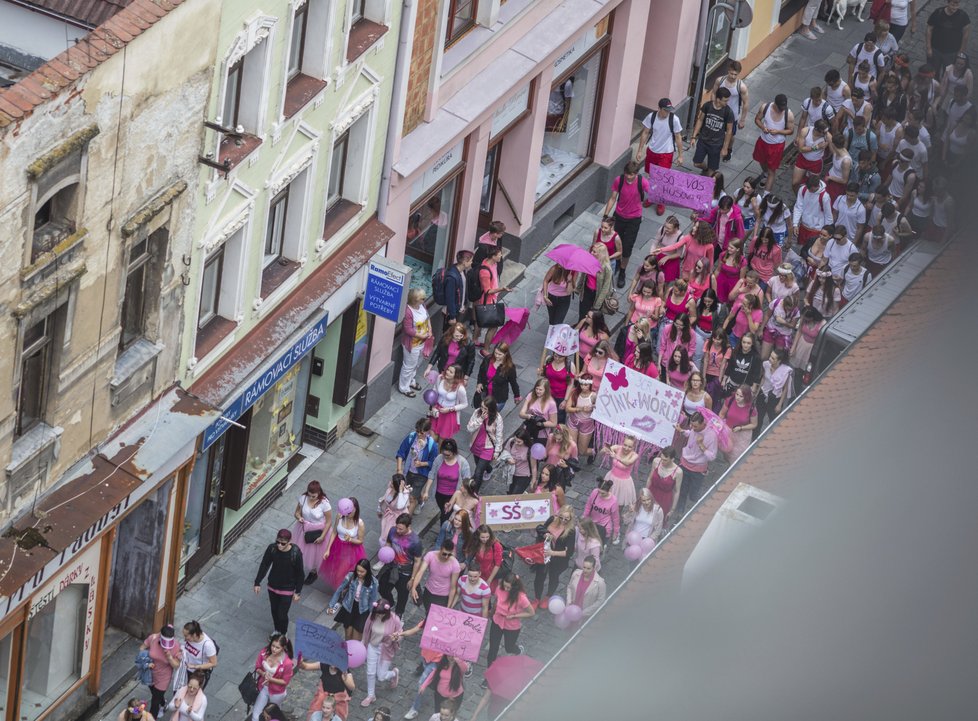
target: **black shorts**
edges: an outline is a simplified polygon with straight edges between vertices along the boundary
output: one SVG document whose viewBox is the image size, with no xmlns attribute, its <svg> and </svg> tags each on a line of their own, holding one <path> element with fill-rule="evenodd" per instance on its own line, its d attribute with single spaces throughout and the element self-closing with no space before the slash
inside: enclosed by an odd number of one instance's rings
<svg viewBox="0 0 978 721">
<path fill-rule="evenodd" d="M 411 488 L 411 493 L 417 500 L 421 499 L 423 489 L 429 479 L 424 475 L 412 472 L 408 472 L 405 477 Z"/>
<path fill-rule="evenodd" d="M 352 611 L 347 611 L 342 605 L 334 618 L 345 628 L 350 627 L 354 628 L 357 632 L 362 634 L 364 630 L 366 622 L 370 614 L 369 611 L 362 613 L 355 609 Z"/>
</svg>

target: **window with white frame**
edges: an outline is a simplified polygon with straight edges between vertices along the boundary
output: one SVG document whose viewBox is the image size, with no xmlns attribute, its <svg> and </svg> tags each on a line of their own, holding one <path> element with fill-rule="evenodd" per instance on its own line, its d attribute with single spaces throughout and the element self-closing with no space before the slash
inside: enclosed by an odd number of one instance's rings
<svg viewBox="0 0 978 721">
<path fill-rule="evenodd" d="M 388 30 L 388 0 L 352 0 L 349 4 L 347 48 L 346 58 L 348 62 L 352 62 L 378 41 Z"/>
<path fill-rule="evenodd" d="M 197 323 L 197 335 L 195 345 L 195 353 L 198 358 L 205 357 L 218 341 L 234 329 L 239 310 L 242 283 L 245 225 L 228 237 L 223 243 L 209 248 L 199 272 Z"/>
<path fill-rule="evenodd" d="M 366 171 L 368 132 L 370 113 L 366 112 L 335 138 L 330 158 L 330 167 L 327 188 L 327 208 L 332 208 L 342 201 L 359 205 L 362 197 Z"/>
<path fill-rule="evenodd" d="M 306 43 L 309 3 L 307 2 L 297 8 L 293 16 L 293 20 L 288 61 L 287 73 L 290 80 L 300 73 L 302 68 L 302 61 Z"/>
<path fill-rule="evenodd" d="M 281 258 L 284 245 L 285 230 L 289 207 L 289 188 L 287 187 L 273 198 L 270 205 L 265 237 L 263 267 Z"/>
<path fill-rule="evenodd" d="M 299 261 L 304 253 L 305 242 L 304 233 L 305 222 L 304 215 L 308 185 L 309 170 L 307 166 L 273 195 L 269 205 L 262 250 L 262 275 L 260 297 L 265 298 L 295 272 L 299 266 Z"/>
<path fill-rule="evenodd" d="M 201 329 L 220 316 L 220 302 L 222 286 L 224 280 L 225 246 L 221 246 L 208 256 L 205 261 L 202 275 L 197 328 Z"/>
<path fill-rule="evenodd" d="M 331 18 L 328 0 L 302 0 L 293 4 L 294 8 L 291 21 L 287 59 L 287 75 L 290 86 L 303 78 L 323 82 L 327 74 L 327 50 Z"/>
</svg>

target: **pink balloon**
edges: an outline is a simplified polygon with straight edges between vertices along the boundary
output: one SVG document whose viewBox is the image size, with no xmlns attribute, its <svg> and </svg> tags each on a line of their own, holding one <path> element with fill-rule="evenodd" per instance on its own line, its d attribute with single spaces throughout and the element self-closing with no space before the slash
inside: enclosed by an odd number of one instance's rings
<svg viewBox="0 0 978 721">
<path fill-rule="evenodd" d="M 548 611 L 555 616 L 559 616 L 564 612 L 566 603 L 561 598 L 554 596 L 549 599 L 548 606 Z"/>
<path fill-rule="evenodd" d="M 379 549 L 378 554 L 378 559 L 383 563 L 390 563 L 394 561 L 395 557 L 395 552 L 393 548 L 389 546 L 384 546 Z"/>
<path fill-rule="evenodd" d="M 564 615 L 571 623 L 579 621 L 583 618 L 583 611 L 581 607 L 574 604 L 572 604 L 567 606 L 564 612 Z"/>
<path fill-rule="evenodd" d="M 640 545 L 641 550 L 643 555 L 646 555 L 652 551 L 656 545 L 654 539 L 649 537 L 641 540 Z"/>
<path fill-rule="evenodd" d="M 348 498 L 343 497 L 339 500 L 337 504 L 337 508 L 340 514 L 345 516 L 350 514 L 354 512 L 354 505 L 352 501 Z"/>
<path fill-rule="evenodd" d="M 641 534 L 636 531 L 631 531 L 626 534 L 625 538 L 627 545 L 635 545 L 640 544 L 642 539 Z"/>
<path fill-rule="evenodd" d="M 534 443 L 530 449 L 530 454 L 533 459 L 540 461 L 546 458 L 547 454 L 546 448 L 543 444 L 539 443 Z"/>
<path fill-rule="evenodd" d="M 558 628 L 563 629 L 568 629 L 572 622 L 563 614 L 555 617 L 555 624 Z"/>
<path fill-rule="evenodd" d="M 361 641 L 353 640 L 343 642 L 348 654 L 349 669 L 357 668 L 365 663 L 367 655 L 367 651 L 365 646 Z"/>
<path fill-rule="evenodd" d="M 640 545 L 630 545 L 625 549 L 624 554 L 625 558 L 631 561 L 639 561 L 642 557 L 642 549 Z"/>
</svg>

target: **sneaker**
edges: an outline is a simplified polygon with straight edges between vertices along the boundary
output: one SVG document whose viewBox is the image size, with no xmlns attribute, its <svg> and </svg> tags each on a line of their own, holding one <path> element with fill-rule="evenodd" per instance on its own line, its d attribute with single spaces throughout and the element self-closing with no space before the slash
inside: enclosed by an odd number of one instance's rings
<svg viewBox="0 0 978 721">
<path fill-rule="evenodd" d="M 518 648 L 520 656 L 521 655 L 526 655 L 524 645 L 520 644 L 518 644 Z"/>
<path fill-rule="evenodd" d="M 418 716 L 418 711 L 413 707 L 404 715 L 403 719 L 409 719 L 407 720 L 414 719 Z"/>
<path fill-rule="evenodd" d="M 620 545 L 620 537 L 615 537 L 612 542 L 613 545 L 616 546 Z"/>
<path fill-rule="evenodd" d="M 825 29 L 816 23 L 811 28 L 817 33 L 821 34 L 825 33 Z"/>
<path fill-rule="evenodd" d="M 473 665 L 471 664 L 470 664 L 467 669 L 464 673 L 464 678 L 468 678 L 472 676 L 474 669 Z"/>
<path fill-rule="evenodd" d="M 486 679 L 483 679 L 481 683 L 480 684 L 480 688 L 484 689 L 488 688 L 488 683 Z"/>
<path fill-rule="evenodd" d="M 660 216 L 664 214 L 665 210 L 665 206 L 662 204 L 658 204 L 656 207 L 656 214 Z"/>
<path fill-rule="evenodd" d="M 310 585 L 316 581 L 318 577 L 318 573 L 313 571 L 309 573 L 306 577 L 304 581 L 305 585 Z"/>
<path fill-rule="evenodd" d="M 807 28 L 801 28 L 800 35 L 805 38 L 813 41 L 818 39 L 815 33 L 811 29 Z"/>
<path fill-rule="evenodd" d="M 618 289 L 624 288 L 626 280 L 625 275 L 625 269 L 620 267 L 617 277 L 616 281 L 616 285 Z"/>
<path fill-rule="evenodd" d="M 369 707 L 376 699 L 372 696 L 366 696 L 360 703 L 361 707 Z"/>
<path fill-rule="evenodd" d="M 390 681 L 390 688 L 392 689 L 397 688 L 399 681 L 399 668 L 394 667 L 392 670 L 393 677 Z"/>
<path fill-rule="evenodd" d="M 541 609 L 546 610 L 549 605 L 549 597 L 544 597 L 539 600 L 538 607 Z"/>
</svg>

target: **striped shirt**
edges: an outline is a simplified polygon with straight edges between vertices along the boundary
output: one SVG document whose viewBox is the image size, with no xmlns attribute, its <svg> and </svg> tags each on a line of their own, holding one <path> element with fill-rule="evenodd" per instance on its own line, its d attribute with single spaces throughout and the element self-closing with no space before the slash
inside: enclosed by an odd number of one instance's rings
<svg viewBox="0 0 978 721">
<path fill-rule="evenodd" d="M 491 594 L 491 590 L 489 584 L 484 580 L 480 578 L 478 585 L 473 590 L 469 585 L 467 576 L 463 576 L 458 579 L 459 601 L 459 609 L 472 615 L 481 616 L 483 608 L 483 599 L 488 598 Z"/>
</svg>

